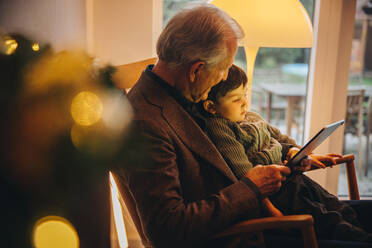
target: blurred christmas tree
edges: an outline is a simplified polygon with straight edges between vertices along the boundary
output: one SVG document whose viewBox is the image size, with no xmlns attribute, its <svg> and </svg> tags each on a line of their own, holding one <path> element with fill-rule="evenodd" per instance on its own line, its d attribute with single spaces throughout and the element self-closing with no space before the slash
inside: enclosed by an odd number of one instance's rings
<svg viewBox="0 0 372 248">
<path fill-rule="evenodd" d="M 1 232 L 2 247 L 31 247 L 36 224 L 41 218 L 52 216 L 67 220 L 76 229 L 80 247 L 109 247 L 110 215 L 110 207 L 108 177 L 108 170 L 125 156 L 124 138 L 131 115 L 130 108 L 123 93 L 115 88 L 111 77 L 115 70 L 112 66 L 99 66 L 94 59 L 82 52 L 66 52 L 54 53 L 50 46 L 40 44 L 17 34 L 0 35 L 0 66 L 1 70 L 0 111 L 1 122 L 0 193 L 2 197 L 1 209 L 4 216 Z"/>
</svg>

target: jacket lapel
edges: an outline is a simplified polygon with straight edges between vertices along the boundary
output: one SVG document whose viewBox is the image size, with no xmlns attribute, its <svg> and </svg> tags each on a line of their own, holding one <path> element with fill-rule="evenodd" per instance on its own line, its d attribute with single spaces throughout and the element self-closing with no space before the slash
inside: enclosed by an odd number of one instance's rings
<svg viewBox="0 0 372 248">
<path fill-rule="evenodd" d="M 217 149 L 207 136 L 201 129 L 199 126 L 177 101 L 170 96 L 155 82 L 150 82 L 147 80 L 143 80 L 147 82 L 148 88 L 144 94 L 148 101 L 158 106 L 162 109 L 163 116 L 171 127 L 188 148 L 214 166 L 230 179 L 234 182 L 238 180 L 237 179 Z M 156 95 L 151 93 L 156 92 Z M 147 76 L 146 74 L 141 76 Z"/>
</svg>

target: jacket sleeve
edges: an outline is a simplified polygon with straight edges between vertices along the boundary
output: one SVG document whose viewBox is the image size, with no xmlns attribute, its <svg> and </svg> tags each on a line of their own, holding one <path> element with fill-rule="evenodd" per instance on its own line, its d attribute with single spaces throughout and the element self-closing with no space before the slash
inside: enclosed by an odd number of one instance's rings
<svg viewBox="0 0 372 248">
<path fill-rule="evenodd" d="M 183 197 L 182 182 L 179 177 L 179 171 L 177 160 L 179 155 L 172 139 L 166 130 L 155 126 L 153 122 L 135 121 L 136 130 L 135 135 L 139 134 L 146 142 L 145 149 L 134 151 L 142 157 L 140 164 L 129 159 L 125 162 L 134 165 L 128 168 L 128 186 L 134 197 L 145 233 L 155 247 L 180 247 L 181 243 L 184 247 L 191 247 L 196 243 L 200 244 L 207 240 L 209 236 L 216 233 L 241 220 L 243 216 L 247 218 L 255 218 L 260 216 L 260 205 L 255 193 L 244 182 L 239 181 L 228 186 L 216 193 L 194 202 L 187 202 Z"/>
</svg>

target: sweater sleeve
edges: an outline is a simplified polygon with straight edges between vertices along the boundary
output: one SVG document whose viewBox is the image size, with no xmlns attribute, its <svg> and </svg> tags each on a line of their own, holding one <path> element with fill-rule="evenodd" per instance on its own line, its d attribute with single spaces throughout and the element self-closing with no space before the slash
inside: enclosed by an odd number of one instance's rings
<svg viewBox="0 0 372 248">
<path fill-rule="evenodd" d="M 279 129 L 273 126 L 269 123 L 264 120 L 260 115 L 254 112 L 249 112 L 247 116 L 248 116 L 249 121 L 253 121 L 255 122 L 260 121 L 264 121 L 271 136 L 271 137 L 278 141 L 281 145 L 282 147 L 282 161 L 284 160 L 288 151 L 291 147 L 295 147 L 302 148 L 296 142 L 296 141 L 289 136 L 281 133 Z"/>
<path fill-rule="evenodd" d="M 236 124 L 228 121 L 228 120 L 220 118 L 210 118 L 207 123 L 206 129 L 209 136 L 212 141 L 236 176 L 240 179 L 247 173 L 247 171 L 253 167 L 246 154 L 243 144 L 239 142 L 233 129 L 232 125 Z"/>
</svg>

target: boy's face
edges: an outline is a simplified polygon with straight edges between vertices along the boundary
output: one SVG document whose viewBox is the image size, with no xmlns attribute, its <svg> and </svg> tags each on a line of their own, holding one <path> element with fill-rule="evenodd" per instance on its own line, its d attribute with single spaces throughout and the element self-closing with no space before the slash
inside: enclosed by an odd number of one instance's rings
<svg viewBox="0 0 372 248">
<path fill-rule="evenodd" d="M 215 107 L 216 113 L 234 122 L 236 122 L 243 121 L 245 117 L 247 104 L 246 95 L 246 89 L 242 84 L 237 88 L 229 92 L 224 96 L 220 98 L 219 97 L 218 103 L 215 104 Z"/>
</svg>

